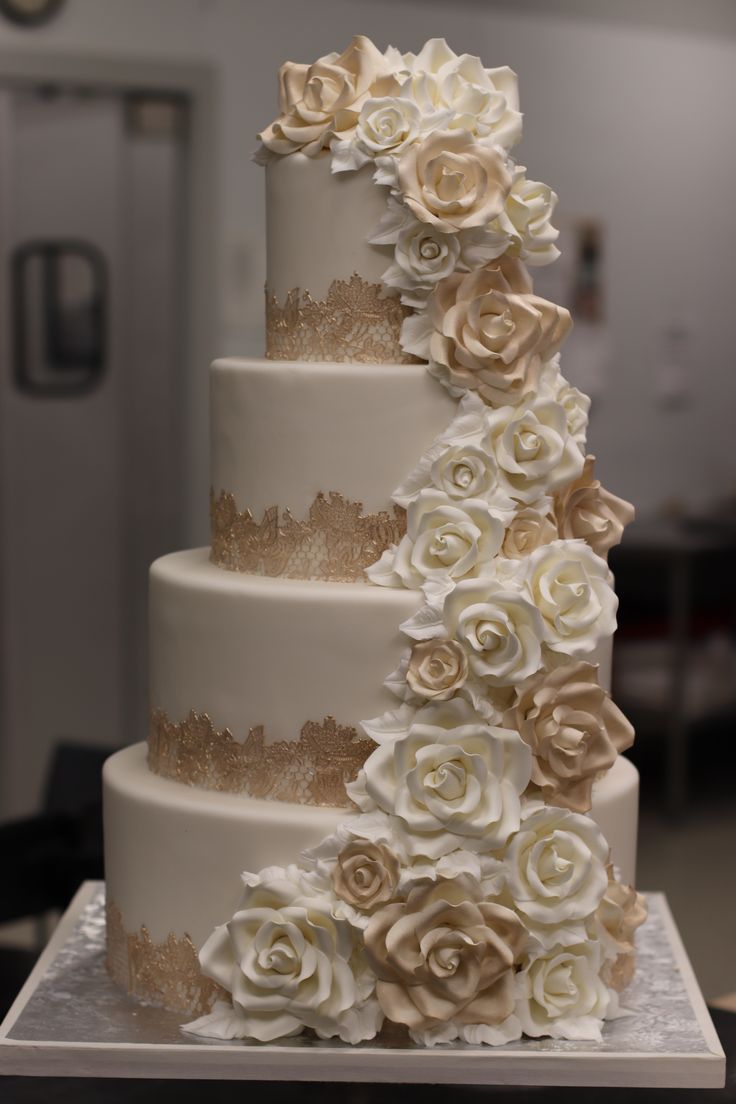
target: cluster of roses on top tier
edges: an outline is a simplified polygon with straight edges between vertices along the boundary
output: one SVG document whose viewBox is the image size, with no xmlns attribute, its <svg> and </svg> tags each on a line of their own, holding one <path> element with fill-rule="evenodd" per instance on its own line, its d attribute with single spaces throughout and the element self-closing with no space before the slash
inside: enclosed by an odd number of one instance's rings
<svg viewBox="0 0 736 1104">
<path fill-rule="evenodd" d="M 457 415 L 393 495 L 407 511 L 407 533 L 366 572 L 372 584 L 421 590 L 423 604 L 403 626 L 407 651 L 385 684 L 397 698 L 396 708 L 362 725 L 378 745 L 347 792 L 360 811 L 294 865 L 246 875 L 241 909 L 211 936 L 200 953 L 201 968 L 233 996 L 187 1030 L 222 1038 L 245 1037 L 266 1041 L 304 1030 L 354 1043 L 374 1037 L 385 1020 L 406 1026 L 415 1041 L 502 1044 L 522 1036 L 597 1040 L 604 1020 L 619 1013 L 617 995 L 633 973 L 633 932 L 646 916 L 642 897 L 618 881 L 605 839 L 590 816 L 593 787 L 633 739 L 632 728 L 599 684 L 594 652 L 615 630 L 616 599 L 605 557 L 634 511 L 600 487 L 584 449 L 589 401 L 562 378 L 557 352 L 571 322 L 566 311 L 535 296 L 524 264 L 554 260 L 553 193 L 512 164 L 507 151 L 521 137 L 515 78 L 509 69 L 485 69 L 477 58 L 455 55 L 442 40 L 429 41 L 419 55 L 381 54 L 367 39 L 356 38 L 342 55 L 282 68 L 282 116 L 260 137 L 271 154 L 330 152 L 335 172 L 373 163 L 377 182 L 389 188 L 388 211 L 375 240 L 396 245 L 384 283 L 413 308 L 401 340 L 459 400 Z"/>
</svg>

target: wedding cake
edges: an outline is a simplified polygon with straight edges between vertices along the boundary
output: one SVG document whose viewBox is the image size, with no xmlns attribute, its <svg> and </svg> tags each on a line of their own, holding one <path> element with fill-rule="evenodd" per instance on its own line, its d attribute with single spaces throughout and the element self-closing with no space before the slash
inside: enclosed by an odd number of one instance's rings
<svg viewBox="0 0 736 1104">
<path fill-rule="evenodd" d="M 216 360 L 211 369 L 211 548 L 166 555 L 152 566 L 150 586 L 150 727 L 148 740 L 112 755 L 104 771 L 109 972 L 132 994 L 177 1010 L 195 1035 L 268 1041 L 308 1030 L 352 1044 L 375 1037 L 385 1024 L 404 1026 L 415 1043 L 503 1044 L 522 1036 L 596 1040 L 634 970 L 633 933 L 646 914 L 634 884 L 638 778 L 623 752 L 634 732 L 608 695 L 616 600 L 606 557 L 634 510 L 600 486 L 585 446 L 589 402 L 561 373 L 559 352 L 572 322 L 567 311 L 535 294 L 530 271 L 555 260 L 554 193 L 511 157 L 522 127 L 515 75 L 431 39 L 418 54 L 382 51 L 361 36 L 311 65 L 287 63 L 280 69 L 280 116 L 258 136 L 267 192 L 266 358 Z"/>
</svg>

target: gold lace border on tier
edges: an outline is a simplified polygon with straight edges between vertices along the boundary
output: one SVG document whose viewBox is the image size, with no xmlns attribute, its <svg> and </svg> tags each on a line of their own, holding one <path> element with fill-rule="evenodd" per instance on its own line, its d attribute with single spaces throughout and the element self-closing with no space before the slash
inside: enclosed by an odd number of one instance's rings
<svg viewBox="0 0 736 1104">
<path fill-rule="evenodd" d="M 266 743 L 263 725 L 251 728 L 244 743 L 237 742 L 228 729 L 217 730 L 207 714 L 193 711 L 180 723 L 172 722 L 163 710 L 154 709 L 149 717 L 148 766 L 151 771 L 163 777 L 188 785 L 221 792 L 238 793 L 254 798 L 317 806 L 351 807 L 345 785 L 354 780 L 366 759 L 376 747 L 373 741 L 359 736 L 355 727 L 338 724 L 330 715 L 321 722 L 306 721 L 297 740 Z"/>
<path fill-rule="evenodd" d="M 211 540 L 211 562 L 228 570 L 273 577 L 350 582 L 363 581 L 365 568 L 374 563 L 391 544 L 398 543 L 406 531 L 406 511 L 395 505 L 393 510 L 364 514 L 362 503 L 349 501 L 337 492 L 318 493 L 304 520 L 295 519 L 288 509 L 280 513 L 277 504 L 267 508 L 261 521 L 256 521 L 249 509 L 239 511 L 234 496 L 225 490 L 216 495 L 212 488 L 210 494 Z"/>
<path fill-rule="evenodd" d="M 355 271 L 349 280 L 337 279 L 333 280 L 324 299 L 315 299 L 308 290 L 293 288 L 281 305 L 275 294 L 266 285 L 266 358 L 277 360 L 298 360 L 310 362 L 367 363 L 418 363 L 417 359 L 403 350 L 400 343 L 401 324 L 413 311 L 401 303 L 398 297 L 387 295 L 382 283 L 369 283 Z"/>
<path fill-rule="evenodd" d="M 129 994 L 156 1004 L 172 1011 L 199 1016 L 206 1014 L 217 999 L 228 999 L 229 994 L 214 982 L 204 976 L 201 971 L 196 948 L 188 935 L 178 936 L 171 931 L 162 943 L 154 943 L 145 924 L 134 932 L 126 932 L 120 908 L 113 902 L 108 900 L 106 907 L 107 946 L 106 957 L 107 970 L 112 979 Z"/>
</svg>

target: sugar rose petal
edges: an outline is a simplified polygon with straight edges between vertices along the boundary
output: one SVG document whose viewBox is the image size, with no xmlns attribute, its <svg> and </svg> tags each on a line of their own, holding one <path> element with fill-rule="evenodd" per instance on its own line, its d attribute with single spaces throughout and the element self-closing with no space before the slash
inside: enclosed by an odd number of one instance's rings
<svg viewBox="0 0 736 1104">
<path fill-rule="evenodd" d="M 624 885 L 616 877 L 613 865 L 607 866 L 608 886 L 595 914 L 592 927 L 593 936 L 600 938 L 604 949 L 605 961 L 601 975 L 606 983 L 619 992 L 626 987 L 633 978 L 635 970 L 635 958 L 634 935 L 637 928 L 646 921 L 648 912 L 646 898 L 631 886 Z"/>
</svg>

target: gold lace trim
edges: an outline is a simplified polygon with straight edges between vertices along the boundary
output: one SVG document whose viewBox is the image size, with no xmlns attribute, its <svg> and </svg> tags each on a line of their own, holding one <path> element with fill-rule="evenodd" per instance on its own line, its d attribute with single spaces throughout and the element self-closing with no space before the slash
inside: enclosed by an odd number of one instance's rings
<svg viewBox="0 0 736 1104">
<path fill-rule="evenodd" d="M 269 576 L 353 582 L 364 580 L 364 569 L 377 560 L 388 546 L 399 541 L 406 531 L 406 512 L 396 505 L 391 513 L 384 511 L 363 515 L 361 502 L 350 502 L 334 490 L 326 497 L 321 491 L 316 497 L 305 520 L 296 520 L 287 508 L 279 518 L 279 506 L 268 507 L 259 523 L 255 520 L 250 510 L 239 512 L 233 494 L 222 490 L 217 497 L 211 488 L 210 507 L 212 540 L 210 560 L 224 569 Z"/>
<path fill-rule="evenodd" d="M 416 358 L 404 352 L 400 344 L 400 331 L 403 320 L 413 312 L 396 297 L 386 297 L 382 283 L 368 283 L 355 271 L 349 280 L 336 279 L 332 282 L 324 299 L 316 301 L 307 290 L 293 288 L 281 306 L 274 293 L 266 286 L 266 357 L 270 359 L 316 362 L 417 363 Z"/>
<path fill-rule="evenodd" d="M 155 773 L 175 781 L 204 789 L 243 794 L 256 798 L 316 806 L 347 807 L 352 805 L 345 791 L 346 783 L 353 781 L 368 756 L 376 747 L 372 740 L 359 737 L 355 727 L 339 725 L 330 715 L 321 723 L 309 721 L 303 725 L 298 740 L 265 743 L 263 726 L 252 727 L 244 743 L 237 742 L 228 729 L 218 731 L 207 714 L 191 711 L 182 723 L 171 722 L 164 710 L 156 709 L 150 715 L 148 745 L 148 767 Z"/>
<path fill-rule="evenodd" d="M 170 932 L 163 943 L 154 943 L 145 924 L 136 932 L 126 932 L 121 911 L 115 903 L 110 901 L 106 905 L 107 939 L 107 970 L 112 979 L 131 995 L 151 1002 L 170 1010 L 200 1016 L 208 1012 L 216 999 L 227 999 L 228 995 L 222 988 L 201 973 L 196 948 L 188 935 L 178 936 Z"/>
</svg>

